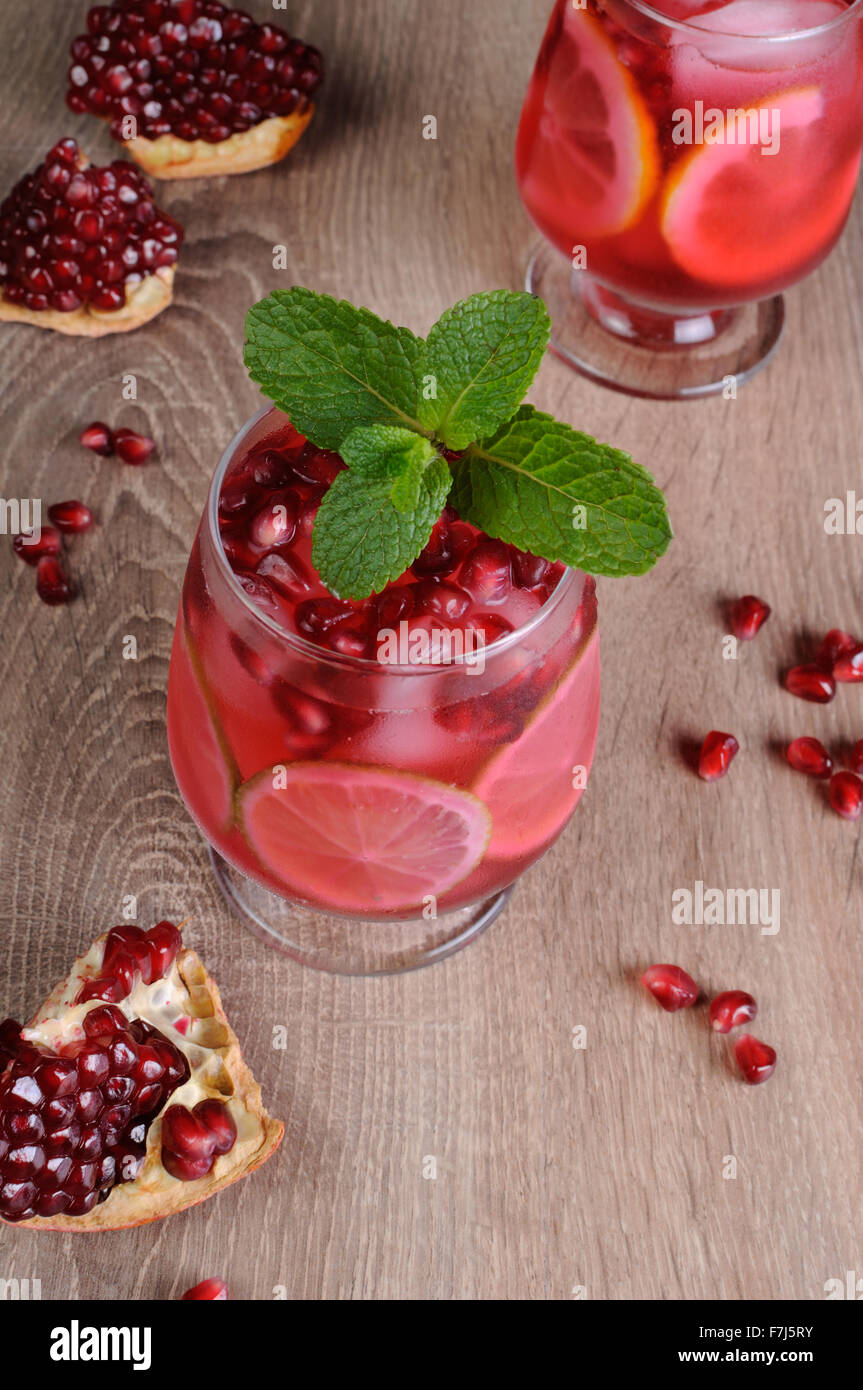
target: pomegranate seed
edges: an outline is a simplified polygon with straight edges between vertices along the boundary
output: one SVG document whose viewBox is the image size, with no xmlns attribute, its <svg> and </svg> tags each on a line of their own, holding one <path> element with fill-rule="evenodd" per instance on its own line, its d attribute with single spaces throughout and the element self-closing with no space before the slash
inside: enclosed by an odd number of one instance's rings
<svg viewBox="0 0 863 1390">
<path fill-rule="evenodd" d="M 166 1171 L 173 1177 L 180 1181 L 195 1181 L 205 1176 L 211 1170 L 214 1160 L 213 1155 L 196 1158 L 187 1158 L 176 1154 L 171 1150 L 162 1148 L 162 1164 Z"/>
<path fill-rule="evenodd" d="M 169 971 L 182 947 L 182 938 L 177 926 L 167 921 L 161 921 L 145 934 L 154 965 L 154 978 L 163 978 Z"/>
<path fill-rule="evenodd" d="M 513 548 L 512 557 L 513 577 L 519 588 L 530 589 L 537 587 L 544 581 L 551 567 L 548 561 L 530 553 Z"/>
<path fill-rule="evenodd" d="M 704 781 L 713 782 L 725 776 L 739 749 L 738 740 L 732 735 L 712 730 L 705 738 L 699 755 L 698 774 Z"/>
<path fill-rule="evenodd" d="M 201 1300 L 220 1301 L 227 1301 L 229 1297 L 228 1287 L 224 1280 L 216 1278 L 210 1278 L 187 1290 L 182 1296 L 181 1301 L 197 1301 Z"/>
<path fill-rule="evenodd" d="M 36 587 L 40 599 L 50 607 L 70 602 L 76 595 L 76 588 L 55 556 L 48 556 L 38 561 Z"/>
<path fill-rule="evenodd" d="M 103 456 L 110 456 L 114 451 L 113 433 L 108 426 L 101 422 L 94 422 L 82 430 L 79 439 L 82 445 Z"/>
<path fill-rule="evenodd" d="M 131 111 L 138 116 L 139 133 L 150 140 L 169 133 L 186 140 L 204 139 L 214 144 L 271 116 L 306 110 L 322 78 L 322 60 L 319 51 L 298 41 L 274 25 L 255 23 L 250 16 L 209 0 L 179 0 L 170 7 L 159 0 L 144 0 L 138 4 L 124 3 L 121 8 L 96 7 L 87 15 L 87 32 L 72 41 L 67 103 L 74 112 L 88 111 L 109 121 L 114 138 L 123 139 L 122 118 Z"/>
<path fill-rule="evenodd" d="M 203 1100 L 195 1105 L 193 1113 L 198 1120 L 206 1129 L 214 1141 L 214 1150 L 216 1154 L 223 1154 L 231 1150 L 237 1138 L 237 1127 L 225 1103 L 214 1098 Z"/>
<path fill-rule="evenodd" d="M 819 648 L 815 658 L 815 664 L 832 673 L 836 663 L 841 656 L 852 651 L 858 646 L 858 642 L 851 634 L 839 629 L 832 629 L 825 636 Z"/>
<path fill-rule="evenodd" d="M 48 515 L 50 520 L 61 532 L 73 534 L 77 534 L 88 530 L 93 524 L 94 519 L 92 511 L 84 504 L 76 500 L 71 500 L 54 504 L 49 509 Z"/>
<path fill-rule="evenodd" d="M 831 805 L 838 815 L 850 821 L 857 821 L 863 813 L 863 781 L 851 771 L 841 771 L 832 775 L 829 786 L 829 794 Z"/>
<path fill-rule="evenodd" d="M 121 428 L 114 432 L 114 444 L 116 452 L 123 462 L 132 465 L 140 465 L 145 463 L 151 455 L 155 447 L 154 439 L 139 434 L 129 429 Z"/>
<path fill-rule="evenodd" d="M 775 1070 L 776 1054 L 773 1048 L 749 1034 L 743 1034 L 734 1045 L 735 1058 L 746 1083 L 750 1085 L 760 1084 L 768 1080 Z"/>
<path fill-rule="evenodd" d="M 790 743 L 786 751 L 787 760 L 794 769 L 816 778 L 827 778 L 833 773 L 833 761 L 823 744 L 815 737 L 799 737 Z"/>
<path fill-rule="evenodd" d="M 837 660 L 833 669 L 835 680 L 841 683 L 855 683 L 863 681 L 863 645 L 859 645 L 852 650 L 841 655 Z"/>
<path fill-rule="evenodd" d="M 836 691 L 836 681 L 832 675 L 814 664 L 804 664 L 791 668 L 787 673 L 785 679 L 785 688 L 794 696 L 815 703 L 828 703 L 834 698 Z"/>
<path fill-rule="evenodd" d="M 725 1034 L 737 1027 L 754 1019 L 757 1013 L 757 1005 L 755 999 L 745 991 L 733 990 L 721 993 L 712 1000 L 709 1010 L 709 1018 L 711 1026 L 718 1033 Z"/>
<path fill-rule="evenodd" d="M 642 983 L 653 995 L 665 1011 L 673 1012 L 692 1006 L 698 997 L 698 987 L 693 979 L 678 966 L 667 964 L 657 964 L 648 968 L 642 976 Z"/>
<path fill-rule="evenodd" d="M 463 564 L 460 581 L 478 603 L 487 603 L 502 600 L 510 590 L 512 585 L 512 566 L 509 548 L 498 540 L 483 540 L 474 549 Z"/>
<path fill-rule="evenodd" d="M 445 515 L 435 523 L 429 541 L 412 565 L 412 572 L 419 576 L 442 574 L 451 570 L 453 565 L 453 558 L 449 543 L 449 525 Z"/>
<path fill-rule="evenodd" d="M 0 206 L 0 285 L 7 300 L 34 311 L 73 312 L 85 304 L 107 312 L 126 304 L 126 284 L 135 285 L 143 278 L 137 267 L 138 245 L 151 244 L 150 262 L 141 268 L 147 273 L 176 261 L 183 233 L 181 227 L 154 205 L 149 184 L 135 166 L 117 160 L 111 168 L 71 168 L 65 154 L 60 158 L 55 147 L 39 168 L 19 181 Z M 101 422 L 95 422 L 84 429 L 81 442 L 101 454 L 111 453 L 111 431 Z M 82 161 L 76 143 L 71 141 L 75 165 Z"/>
<path fill-rule="evenodd" d="M 211 1158 L 215 1151 L 215 1138 L 196 1115 L 185 1106 L 177 1104 L 170 1107 L 163 1117 L 161 1135 L 163 1147 L 182 1158 L 194 1159 Z"/>
<path fill-rule="evenodd" d="M 46 526 L 41 528 L 40 532 L 28 535 L 18 534 L 13 539 L 13 550 L 16 555 L 30 565 L 37 565 L 42 558 L 58 555 L 61 551 L 62 541 L 59 531 L 53 526 Z"/>
<path fill-rule="evenodd" d="M 847 758 L 847 766 L 849 770 L 856 774 L 863 776 L 863 740 L 859 740 L 851 749 Z"/>
<path fill-rule="evenodd" d="M 734 635 L 740 640 L 748 641 L 754 639 L 771 612 L 770 607 L 761 599 L 753 595 L 745 595 L 734 602 L 731 608 L 731 624 Z"/>
</svg>

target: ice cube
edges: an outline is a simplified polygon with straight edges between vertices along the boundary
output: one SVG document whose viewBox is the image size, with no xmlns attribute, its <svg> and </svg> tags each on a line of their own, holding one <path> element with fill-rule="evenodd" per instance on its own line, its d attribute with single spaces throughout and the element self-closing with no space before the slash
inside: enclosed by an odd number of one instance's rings
<svg viewBox="0 0 863 1390">
<path fill-rule="evenodd" d="M 673 75 L 675 82 L 682 85 L 693 100 L 699 98 L 727 105 L 763 100 L 767 93 L 754 74 L 785 73 L 787 86 L 824 80 L 820 60 L 837 54 L 842 40 L 838 30 L 821 31 L 820 27 L 848 12 L 843 0 L 733 0 L 694 19 L 692 28 L 669 31 L 669 42 L 673 49 Z M 716 89 L 722 73 L 754 75 L 725 93 Z M 771 43 L 768 39 L 795 33 L 802 37 Z M 810 30 L 820 31 L 805 37 Z M 800 71 L 808 65 L 811 71 Z"/>
</svg>

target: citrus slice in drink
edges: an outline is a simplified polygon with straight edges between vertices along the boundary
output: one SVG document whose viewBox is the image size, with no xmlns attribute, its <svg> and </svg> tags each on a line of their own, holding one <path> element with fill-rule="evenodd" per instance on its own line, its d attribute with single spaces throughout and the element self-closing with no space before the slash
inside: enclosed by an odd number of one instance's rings
<svg viewBox="0 0 863 1390">
<path fill-rule="evenodd" d="M 725 143 L 700 144 L 671 170 L 663 195 L 661 217 L 662 233 L 676 262 L 689 274 L 712 285 L 748 287 L 778 282 L 799 268 L 804 271 L 809 261 L 829 245 L 850 205 L 859 167 L 859 157 L 852 158 L 837 177 L 828 176 L 824 166 L 829 156 L 829 137 L 821 121 L 826 100 L 820 88 L 812 86 L 783 92 L 752 108 L 763 134 L 757 139 L 754 120 L 724 126 Z M 779 146 L 771 153 L 769 143 L 776 136 Z"/>
<path fill-rule="evenodd" d="M 545 699 L 520 737 L 502 748 L 487 765 L 474 787 L 475 794 L 491 808 L 495 823 L 487 857 L 499 859 L 534 858 L 559 834 L 580 799 L 594 750 L 598 726 L 600 693 L 598 641 L 594 637 L 551 693 Z"/>
<path fill-rule="evenodd" d="M 545 165 L 569 214 L 575 236 L 615 234 L 634 224 L 656 187 L 659 168 L 658 143 L 653 119 L 629 71 L 619 60 L 614 44 L 594 15 L 568 10 L 561 44 L 552 59 L 537 136 L 543 148 L 536 151 L 537 166 Z"/>
<path fill-rule="evenodd" d="M 207 827 L 228 828 L 233 820 L 235 790 L 238 779 L 234 759 L 208 693 L 199 655 L 181 617 L 178 621 L 172 650 L 168 708 L 168 734 L 171 759 L 176 780 L 183 796 L 199 823 Z"/>
<path fill-rule="evenodd" d="M 303 761 L 264 771 L 243 785 L 237 794 L 238 821 L 251 848 L 289 894 L 349 913 L 421 911 L 424 897 L 442 897 L 476 867 L 484 855 L 491 833 L 491 818 L 485 806 L 471 794 L 444 783 L 396 770 L 324 761 Z"/>
</svg>

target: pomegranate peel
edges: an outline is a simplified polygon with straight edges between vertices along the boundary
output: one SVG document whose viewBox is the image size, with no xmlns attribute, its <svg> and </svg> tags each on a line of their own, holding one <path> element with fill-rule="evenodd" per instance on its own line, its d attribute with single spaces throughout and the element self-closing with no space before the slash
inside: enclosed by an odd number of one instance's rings
<svg viewBox="0 0 863 1390">
<path fill-rule="evenodd" d="M 204 1200 L 255 1170 L 277 1149 L 283 1135 L 283 1126 L 264 1111 L 259 1087 L 242 1056 L 239 1043 L 225 1015 L 218 988 L 194 951 L 182 947 L 165 975 L 148 985 L 138 976 L 129 995 L 113 1007 L 130 1020 L 140 1019 L 160 1031 L 186 1058 L 191 1076 L 176 1087 L 148 1127 L 142 1168 L 137 1176 L 112 1187 L 106 1199 L 84 1215 L 36 1216 L 14 1223 L 22 1227 L 73 1232 L 105 1231 L 130 1227 L 170 1216 Z M 238 1136 L 227 1153 L 218 1143 L 212 1164 L 204 1176 L 185 1182 L 171 1176 L 162 1162 L 162 1119 L 173 1105 L 195 1106 L 206 1100 L 221 1102 L 236 1126 Z M 82 1022 L 90 1010 L 106 1007 L 97 999 L 75 1004 L 84 983 L 102 974 L 107 932 L 83 954 L 22 1031 L 24 1045 L 57 1048 L 85 1037 Z M 165 1047 L 156 1038 L 153 1048 Z"/>
<path fill-rule="evenodd" d="M 152 139 L 140 136 L 123 143 L 125 150 L 150 176 L 164 180 L 185 179 L 251 172 L 278 162 L 285 157 L 304 132 L 314 113 L 314 103 L 305 112 L 271 117 L 246 131 L 237 132 L 216 145 L 202 140 L 189 141 L 168 134 Z"/>
</svg>

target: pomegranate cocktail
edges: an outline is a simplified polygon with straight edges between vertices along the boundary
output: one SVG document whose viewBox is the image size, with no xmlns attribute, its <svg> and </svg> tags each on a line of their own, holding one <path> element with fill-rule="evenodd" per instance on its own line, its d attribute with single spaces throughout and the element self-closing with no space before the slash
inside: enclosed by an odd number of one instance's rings
<svg viewBox="0 0 863 1390">
<path fill-rule="evenodd" d="M 590 276 L 648 306 L 710 310 L 769 296 L 805 277 L 830 252 L 846 222 L 858 176 L 863 138 L 863 29 L 845 0 L 661 0 L 642 6 L 629 0 L 588 0 L 584 8 L 557 0 L 526 98 L 517 143 L 517 173 L 522 197 L 536 224 L 567 258 L 583 245 Z"/>
<path fill-rule="evenodd" d="M 508 886 L 558 838 L 583 791 L 593 756 L 600 705 L 595 583 L 576 563 L 613 573 L 644 571 L 665 550 L 670 534 L 661 495 L 647 474 L 627 457 L 519 403 L 544 351 L 549 324 L 541 301 L 505 292 L 475 296 L 447 313 L 425 341 L 351 306 L 296 288 L 265 299 L 248 317 L 247 364 L 276 406 L 255 416 L 229 448 L 216 475 L 188 568 L 171 661 L 167 728 L 180 793 L 210 843 L 228 864 L 282 898 L 323 911 L 372 920 L 411 920 L 481 904 Z M 456 366 L 455 337 L 464 350 Z"/>
</svg>

